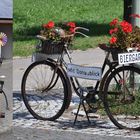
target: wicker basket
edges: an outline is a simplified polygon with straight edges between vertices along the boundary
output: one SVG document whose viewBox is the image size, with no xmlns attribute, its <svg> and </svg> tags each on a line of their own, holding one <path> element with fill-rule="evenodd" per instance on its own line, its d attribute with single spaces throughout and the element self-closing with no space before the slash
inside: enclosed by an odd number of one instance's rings
<svg viewBox="0 0 140 140">
<path fill-rule="evenodd" d="M 125 52 L 125 50 L 117 48 L 114 48 L 110 49 L 110 50 L 112 57 L 113 61 L 118 61 L 118 54 L 121 53 Z"/>
<path fill-rule="evenodd" d="M 118 54 L 120 53 L 127 52 L 125 51 L 127 50 L 113 47 L 110 47 L 105 44 L 99 44 L 99 47 L 106 52 L 110 52 L 111 55 L 109 55 L 109 59 L 112 61 L 113 60 L 114 61 L 118 61 Z"/>
<path fill-rule="evenodd" d="M 51 55 L 56 54 L 62 54 L 62 53 L 64 50 L 64 43 L 62 42 L 54 42 L 50 41 L 46 40 L 48 41 L 42 41 L 41 46 L 40 53 L 49 54 L 53 54 Z"/>
</svg>

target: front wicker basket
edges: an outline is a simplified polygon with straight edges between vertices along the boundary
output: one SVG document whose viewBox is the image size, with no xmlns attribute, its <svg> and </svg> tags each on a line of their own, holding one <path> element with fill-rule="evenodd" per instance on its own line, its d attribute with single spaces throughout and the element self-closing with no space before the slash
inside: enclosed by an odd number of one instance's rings
<svg viewBox="0 0 140 140">
<path fill-rule="evenodd" d="M 39 52 L 42 53 L 51 55 L 56 54 L 62 54 L 62 53 L 64 50 L 64 43 L 62 42 L 54 42 L 46 40 L 47 41 L 42 41 L 41 46 L 39 47 L 41 47 Z"/>
</svg>

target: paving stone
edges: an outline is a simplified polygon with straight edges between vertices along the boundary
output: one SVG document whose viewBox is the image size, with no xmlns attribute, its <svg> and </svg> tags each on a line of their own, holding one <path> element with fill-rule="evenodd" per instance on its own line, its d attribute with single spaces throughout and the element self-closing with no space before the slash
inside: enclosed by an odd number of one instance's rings
<svg viewBox="0 0 140 140">
<path fill-rule="evenodd" d="M 54 121 L 47 121 L 37 120 L 33 118 L 26 108 L 22 100 L 18 97 L 14 97 L 14 109 L 15 107 L 14 114 L 14 118 L 13 123 L 14 127 L 29 128 L 44 129 L 61 130 L 65 130 L 73 132 L 91 134 L 99 135 L 106 136 L 104 135 L 111 136 L 121 136 L 126 137 L 130 136 L 136 138 L 140 138 L 140 133 L 138 132 L 127 130 L 121 130 L 116 127 L 109 119 L 105 119 L 105 120 L 100 117 L 94 118 L 90 118 L 91 120 L 91 124 L 89 125 L 84 113 L 83 113 L 82 117 L 80 116 L 78 116 L 78 122 L 77 120 L 75 127 L 73 124 L 74 119 L 75 115 L 71 114 L 71 112 L 66 112 L 72 115 L 65 117 L 65 115 L 59 118 L 58 120 Z M 17 106 L 19 107 L 16 107 Z"/>
</svg>

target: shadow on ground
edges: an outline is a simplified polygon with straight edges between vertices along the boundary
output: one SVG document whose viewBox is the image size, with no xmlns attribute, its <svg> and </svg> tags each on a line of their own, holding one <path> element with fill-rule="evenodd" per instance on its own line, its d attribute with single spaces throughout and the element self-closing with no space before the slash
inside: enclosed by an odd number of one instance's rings
<svg viewBox="0 0 140 140">
<path fill-rule="evenodd" d="M 21 97 L 21 94 L 19 92 L 15 92 L 14 94 L 13 92 L 13 102 L 14 106 L 13 111 L 14 109 L 13 117 L 14 121 L 18 122 L 19 119 L 19 121 L 23 120 L 23 122 L 30 122 L 29 124 L 33 125 L 37 125 L 41 122 L 44 122 L 44 126 L 46 124 L 51 127 L 54 127 L 58 129 L 80 129 L 95 128 L 110 129 L 114 129 L 115 127 L 114 125 L 110 125 L 110 121 L 109 123 L 107 118 L 107 120 L 99 118 L 90 118 L 90 124 L 88 121 L 86 117 L 84 116 L 78 116 L 77 120 L 74 126 L 74 122 L 75 116 L 71 111 L 71 109 L 66 111 L 65 112 L 62 116 L 55 121 L 48 121 L 36 120 L 28 111 L 25 106 Z M 26 125 L 25 123 L 24 125 Z"/>
<path fill-rule="evenodd" d="M 104 23 L 99 24 L 95 22 L 81 22 L 75 21 L 76 25 L 79 26 L 84 27 L 89 29 L 89 32 L 84 32 L 89 36 L 95 36 L 108 35 L 109 28 L 110 28 L 108 24 Z M 27 40 L 26 41 L 34 38 L 35 35 L 39 34 L 42 27 L 40 26 L 34 26 L 30 27 L 25 25 L 26 26 L 19 28 L 21 29 L 15 30 L 14 29 L 14 34 L 15 34 L 14 39 L 15 41 L 19 40 L 17 41 L 23 41 Z M 57 23 L 58 26 L 62 24 L 61 23 Z"/>
</svg>

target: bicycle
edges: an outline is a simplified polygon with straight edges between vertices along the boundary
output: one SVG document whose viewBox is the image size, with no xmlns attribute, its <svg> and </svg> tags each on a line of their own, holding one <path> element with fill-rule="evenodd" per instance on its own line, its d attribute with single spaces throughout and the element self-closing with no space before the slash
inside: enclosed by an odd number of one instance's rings
<svg viewBox="0 0 140 140">
<path fill-rule="evenodd" d="M 74 123 L 76 122 L 77 116 L 81 105 L 83 105 L 84 110 L 86 114 L 88 121 L 90 122 L 88 115 L 89 112 L 96 112 L 99 107 L 100 109 L 100 103 L 103 102 L 104 107 L 107 114 L 110 119 L 118 128 L 123 129 L 123 128 L 127 129 L 140 130 L 140 126 L 139 121 L 140 117 L 140 113 L 139 109 L 140 109 L 139 103 L 140 95 L 137 94 L 140 93 L 140 85 L 139 81 L 136 81 L 136 75 L 140 75 L 140 69 L 135 65 L 125 65 L 119 66 L 117 61 L 110 61 L 109 57 L 111 53 L 111 49 L 100 46 L 100 48 L 106 51 L 106 56 L 103 64 L 101 68 L 102 74 L 102 78 L 96 82 L 95 87 L 83 87 L 79 82 L 77 77 L 72 77 L 68 76 L 67 72 L 66 72 L 68 64 L 64 59 L 64 55 L 68 57 L 70 63 L 72 64 L 72 59 L 68 48 L 71 46 L 71 40 L 72 42 L 71 36 L 65 36 L 65 41 L 61 45 L 63 46 L 63 50 L 59 55 L 58 59 L 54 60 L 50 58 L 41 61 L 37 61 L 33 63 L 28 67 L 23 76 L 21 88 L 22 97 L 25 104 L 28 110 L 33 116 L 33 117 L 37 119 L 53 121 L 59 118 L 63 113 L 69 106 L 71 101 L 72 93 L 72 87 L 77 95 L 80 97 L 80 101 Z M 87 36 L 81 32 L 76 32 L 79 28 L 87 31 L 87 28 L 77 27 L 75 29 L 75 33 L 72 37 L 77 33 L 81 34 Z M 41 43 L 45 40 L 40 36 L 38 37 Z M 88 112 L 85 106 L 85 101 L 89 108 Z M 107 71 L 104 73 L 105 67 L 109 67 Z M 98 104 L 99 102 L 99 106 L 94 106 L 94 104 Z M 133 108 L 137 106 L 137 109 Z M 38 46 L 41 47 L 41 44 Z"/>
<path fill-rule="evenodd" d="M 3 89 L 4 84 L 4 80 L 5 76 L 3 75 L 1 75 L 0 78 L 0 95 L 4 95 L 0 97 L 3 99 L 4 97 L 5 102 L 4 107 L 7 109 L 5 110 L 9 110 L 9 106 L 8 101 L 6 94 Z M 0 118 L 5 118 L 5 113 L 4 112 L 0 112 Z M 2 59 L 0 59 L 0 66 L 2 63 Z M 2 105 L 2 104 L 1 103 L 1 105 Z"/>
</svg>

